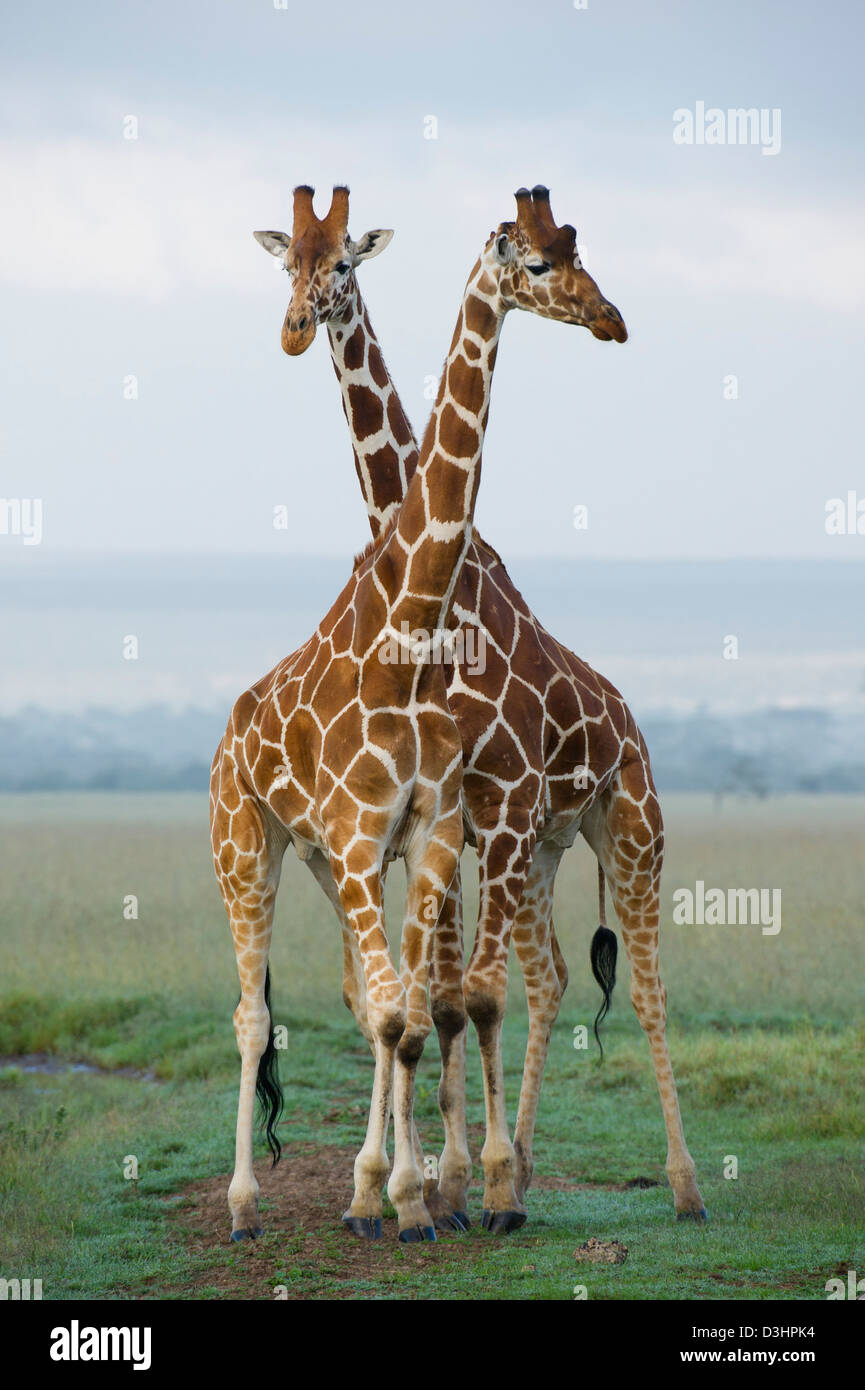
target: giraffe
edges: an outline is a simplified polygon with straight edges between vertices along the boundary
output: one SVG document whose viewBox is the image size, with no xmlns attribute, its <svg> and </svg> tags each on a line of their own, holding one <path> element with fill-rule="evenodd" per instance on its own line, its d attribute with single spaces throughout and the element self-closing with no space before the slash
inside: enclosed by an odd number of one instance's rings
<svg viewBox="0 0 865 1390">
<path fill-rule="evenodd" d="M 294 235 L 262 230 L 253 234 L 263 247 L 283 261 L 293 238 L 292 268 L 301 254 L 308 265 L 310 293 L 287 313 L 280 341 L 288 355 L 300 355 L 312 343 L 319 323 L 327 322 L 333 362 L 351 435 L 355 467 L 367 508 L 374 541 L 393 521 L 418 462 L 418 443 L 383 359 L 353 273 L 355 266 L 382 253 L 394 235 L 392 229 L 371 229 L 355 243 L 347 234 L 349 189 L 335 186 L 328 216 L 319 220 L 313 211 L 314 190 L 306 184 L 294 188 Z M 467 1190 L 472 1175 L 465 1116 L 465 1010 L 462 995 L 463 950 L 460 875 L 458 866 L 437 925 L 431 981 L 431 1011 L 438 1033 L 442 1063 L 439 1101 L 446 1138 L 435 1178 L 424 1178 L 424 1199 L 438 1229 L 461 1233 L 468 1229 Z M 356 939 L 347 922 L 329 876 L 318 873 L 318 860 L 309 863 L 341 922 L 343 941 L 343 998 L 372 1047 Z M 424 1153 L 416 1134 L 413 1143 L 420 1162 Z M 324 280 L 321 263 L 329 263 Z"/>
<path fill-rule="evenodd" d="M 357 941 L 365 991 L 366 1017 L 375 1047 L 375 1072 L 366 1139 L 355 1161 L 355 1194 L 343 1221 L 358 1233 L 375 1239 L 381 1228 L 381 1189 L 388 1168 L 385 1141 L 391 1106 L 394 1114 L 394 1162 L 387 1187 L 404 1241 L 435 1240 L 435 1230 L 424 1202 L 413 1120 L 414 1073 L 433 1022 L 426 1005 L 433 932 L 457 869 L 463 842 L 461 738 L 449 709 L 440 651 L 471 532 L 498 340 L 504 317 L 500 287 L 515 259 L 509 223 L 489 240 L 468 279 L 439 391 L 413 476 L 391 525 L 357 560 L 350 579 L 311 639 L 238 698 L 214 758 L 211 776 L 211 835 L 216 871 L 232 930 L 242 991 L 234 1020 L 241 1061 L 235 1169 L 229 1191 L 233 1238 L 244 1239 L 259 1232 L 257 1183 L 252 1166 L 252 1124 L 256 1089 L 270 1100 L 268 1130 L 274 1145 L 273 1056 L 268 960 L 274 904 L 284 850 L 291 841 L 302 858 L 324 857 L 343 913 Z M 562 301 L 538 287 L 519 288 L 521 306 L 544 317 L 607 324 L 618 334 L 620 318 L 581 268 L 560 266 Z M 398 975 L 390 958 L 383 917 L 382 868 L 387 857 L 405 859 L 407 886 Z M 428 633 L 419 644 L 403 634 Z"/>
<path fill-rule="evenodd" d="M 615 938 L 604 925 L 604 864 L 609 875 L 633 972 L 632 999 L 650 1044 L 668 1137 L 667 1167 L 678 1215 L 705 1218 L 684 1136 L 665 1038 L 665 995 L 657 973 L 658 889 L 663 849 L 662 821 L 644 743 L 618 691 L 545 632 L 516 591 L 498 555 L 474 531 L 457 587 L 450 627 L 472 627 L 484 636 L 509 674 L 490 680 L 456 657 L 446 671 L 449 701 L 463 741 L 465 828 L 481 859 L 481 919 L 502 921 L 475 950 L 469 982 L 484 1059 L 489 1142 L 485 1148 L 484 1225 L 495 1232 L 513 1229 L 525 1220 L 524 1200 L 533 1172 L 533 1133 L 550 1036 L 568 976 L 552 922 L 553 885 L 561 855 L 580 830 L 598 855 L 600 920 L 592 950 L 592 968 L 605 993 L 605 1013 L 615 977 Z M 293 232 L 255 232 L 264 248 L 283 260 L 295 283 L 281 338 L 289 356 L 305 352 L 324 322 L 374 540 L 390 522 L 417 464 L 417 446 L 379 348 L 353 272 L 355 265 L 384 249 L 393 233 L 379 228 L 354 243 L 348 235 L 348 190 L 336 187 L 329 215 L 321 222 L 313 212 L 311 187 L 296 188 Z M 459 881 L 456 875 L 433 942 L 444 963 L 431 977 L 431 1002 L 443 1058 L 440 1100 L 446 1130 L 438 1197 L 446 1200 L 439 1226 L 458 1230 L 468 1223 L 464 1088 L 465 1006 L 455 981 L 463 965 Z M 484 974 L 492 966 L 494 1011 L 503 1008 L 502 965 L 511 931 L 526 985 L 529 1032 L 513 1148 L 508 1143 L 496 1019 L 485 1021 Z M 525 284 L 552 276 L 546 253 L 553 245 L 580 270 L 573 229 L 554 226 L 546 188 L 518 193 L 518 224 L 506 224 L 525 267 L 522 286 L 512 273 L 513 306 L 527 308 Z M 493 902 L 501 885 L 486 866 L 501 846 L 520 836 L 527 811 L 534 831 L 534 854 L 523 881 L 511 873 L 503 905 Z M 584 318 L 597 338 L 624 341 L 626 334 L 619 312 L 607 304 L 608 320 Z M 507 777 L 488 758 L 489 743 L 504 743 Z M 346 1001 L 365 1027 L 359 992 L 345 991 Z M 477 832 L 497 804 L 498 820 L 485 836 Z M 348 945 L 345 979 L 357 978 Z M 570 782 L 580 795 L 562 795 Z"/>
</svg>

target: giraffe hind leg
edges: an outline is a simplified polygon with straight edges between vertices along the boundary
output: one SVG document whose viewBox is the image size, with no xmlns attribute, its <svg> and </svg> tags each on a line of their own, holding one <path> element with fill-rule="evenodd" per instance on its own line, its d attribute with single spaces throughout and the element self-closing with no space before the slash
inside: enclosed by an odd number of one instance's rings
<svg viewBox="0 0 865 1390">
<path fill-rule="evenodd" d="M 242 1064 L 236 1128 L 235 1167 L 228 1194 L 233 1241 L 241 1241 L 262 1234 L 258 1206 L 259 1186 L 253 1170 L 253 1132 L 256 1097 L 264 1102 L 268 1142 L 276 1162 L 280 1149 L 275 1130 L 282 1102 L 271 1023 L 268 962 L 274 906 L 284 846 L 278 843 L 255 798 L 247 791 L 229 751 L 224 751 L 213 772 L 211 825 L 213 851 L 217 877 L 231 927 L 242 994 L 234 1014 L 234 1029 Z"/>
<path fill-rule="evenodd" d="M 445 1135 L 444 1147 L 438 1163 L 437 1177 L 425 1179 L 424 1201 L 438 1230 L 462 1233 L 469 1229 L 468 1196 L 472 1168 L 467 1139 L 465 1085 L 467 1018 L 462 987 L 464 968 L 461 879 L 458 865 L 435 929 L 430 978 L 431 1015 L 438 1035 L 441 1058 L 441 1071 L 438 1099 Z"/>
<path fill-rule="evenodd" d="M 513 934 L 515 949 L 524 980 L 529 1018 L 529 1029 L 514 1139 L 516 1162 L 515 1186 L 519 1200 L 524 1203 L 534 1170 L 533 1141 L 541 1087 L 552 1031 L 567 982 L 567 969 L 555 936 L 552 919 L 554 880 L 564 850 L 548 842 L 537 846 L 515 920 Z"/>
<path fill-rule="evenodd" d="M 706 1211 L 696 1183 L 696 1168 L 685 1141 L 675 1081 L 666 1038 L 666 993 L 658 971 L 660 902 L 659 893 L 663 851 L 663 826 L 660 809 L 646 762 L 636 758 L 623 766 L 612 784 L 584 819 L 582 832 L 596 854 L 607 879 L 620 924 L 631 971 L 630 998 L 648 1041 L 663 1113 L 668 1143 L 666 1169 L 673 1193 L 677 1217 L 706 1220 Z"/>
</svg>

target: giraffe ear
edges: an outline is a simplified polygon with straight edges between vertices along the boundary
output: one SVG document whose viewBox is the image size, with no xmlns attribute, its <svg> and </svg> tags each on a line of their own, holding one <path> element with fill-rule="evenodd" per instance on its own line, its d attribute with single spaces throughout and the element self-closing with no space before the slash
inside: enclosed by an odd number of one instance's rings
<svg viewBox="0 0 865 1390">
<path fill-rule="evenodd" d="M 500 229 L 495 237 L 494 246 L 495 256 L 499 263 L 503 265 L 507 264 L 514 259 L 514 249 L 513 244 L 507 231 Z"/>
<path fill-rule="evenodd" d="M 290 244 L 291 237 L 283 232 L 271 231 L 256 231 L 252 233 L 262 247 L 276 257 L 284 257 Z"/>
<path fill-rule="evenodd" d="M 366 232 L 357 242 L 352 242 L 350 247 L 353 264 L 373 258 L 386 248 L 394 234 L 393 229 L 377 229 Z"/>
</svg>

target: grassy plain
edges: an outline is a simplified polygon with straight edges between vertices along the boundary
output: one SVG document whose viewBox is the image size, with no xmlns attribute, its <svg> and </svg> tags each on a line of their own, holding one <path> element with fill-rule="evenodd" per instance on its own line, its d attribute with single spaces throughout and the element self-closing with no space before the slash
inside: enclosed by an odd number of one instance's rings
<svg viewBox="0 0 865 1390">
<path fill-rule="evenodd" d="M 203 1235 L 201 1214 L 207 1178 L 226 1186 L 231 1169 L 238 1066 L 231 1023 L 237 985 L 230 936 L 210 864 L 205 799 L 189 795 L 37 795 L 0 798 L 4 868 L 0 885 L 0 1276 L 42 1278 L 44 1298 L 270 1298 L 281 1283 L 293 1297 L 570 1299 L 581 1284 L 591 1298 L 825 1298 L 825 1280 L 851 1267 L 865 1275 L 865 1070 L 862 798 L 794 798 L 753 802 L 665 797 L 668 847 L 663 889 L 662 963 L 683 1118 L 711 1219 L 705 1230 L 675 1222 L 663 1172 L 664 1134 L 647 1048 L 628 1000 L 628 972 L 623 950 L 604 1062 L 574 1046 L 574 1026 L 591 1022 L 599 1000 L 587 961 L 596 912 L 594 859 L 581 841 L 566 858 L 557 884 L 556 923 L 572 978 L 554 1034 L 541 1104 L 529 1224 L 513 1236 L 497 1240 L 478 1230 L 427 1248 L 396 1249 L 394 1222 L 387 1222 L 384 1242 L 361 1256 L 338 1222 L 348 1195 L 344 1163 L 362 1139 L 371 1078 L 370 1055 L 340 1001 L 341 941 L 329 908 L 302 864 L 286 859 L 272 951 L 274 1020 L 288 1027 L 289 1045 L 280 1062 L 287 1103 L 281 1138 L 313 1174 L 303 1218 L 277 1221 L 281 1190 L 273 1177 L 262 1184 L 274 1228 L 251 1250 L 229 1246 L 227 1214 Z M 783 928 L 765 936 L 758 926 L 674 926 L 673 891 L 699 881 L 709 886 L 780 888 Z M 513 963 L 505 1046 L 509 1110 L 515 1112 L 527 1024 L 519 971 Z M 426 1152 L 438 1151 L 437 1052 L 433 1035 L 419 1072 L 419 1116 Z M 577 1263 L 574 1250 L 590 1236 L 624 1242 L 629 1256 L 621 1266 Z M 470 1039 L 469 1117 L 474 1158 L 482 1142 L 483 1107 L 476 1044 Z M 401 881 L 397 866 L 387 890 L 391 936 L 398 935 Z M 474 856 L 466 851 L 467 921 L 475 903 Z M 129 894 L 138 898 L 138 919 L 123 917 Z M 123 1177 L 131 1154 L 138 1162 L 138 1181 Z M 34 1053 L 57 1070 L 29 1070 Z M 479 1216 L 480 1187 L 473 1189 L 473 1216 Z"/>
</svg>

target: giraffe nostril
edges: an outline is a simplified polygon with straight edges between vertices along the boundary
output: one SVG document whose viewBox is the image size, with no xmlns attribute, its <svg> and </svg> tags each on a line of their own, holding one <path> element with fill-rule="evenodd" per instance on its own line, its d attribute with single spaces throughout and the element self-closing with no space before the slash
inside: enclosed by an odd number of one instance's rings
<svg viewBox="0 0 865 1390">
<path fill-rule="evenodd" d="M 303 331 L 307 324 L 307 319 L 304 315 L 298 322 L 298 330 Z"/>
</svg>

